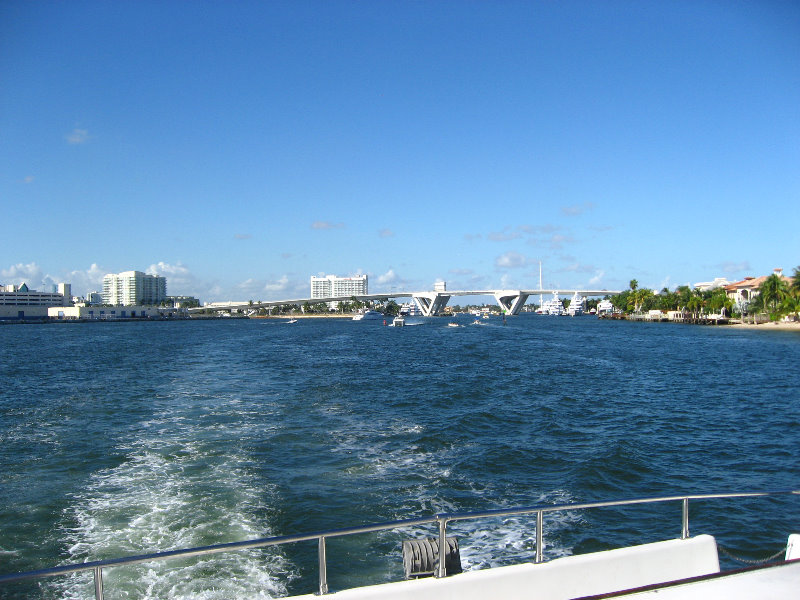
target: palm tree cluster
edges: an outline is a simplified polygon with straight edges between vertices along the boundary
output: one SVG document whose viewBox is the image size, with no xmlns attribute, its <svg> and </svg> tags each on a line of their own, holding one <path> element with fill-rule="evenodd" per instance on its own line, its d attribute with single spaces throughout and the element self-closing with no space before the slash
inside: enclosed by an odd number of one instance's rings
<svg viewBox="0 0 800 600">
<path fill-rule="evenodd" d="M 665 287 L 659 292 L 638 286 L 638 281 L 634 279 L 630 283 L 629 289 L 611 298 L 612 304 L 619 310 L 626 313 L 638 313 L 652 310 L 669 311 L 681 311 L 696 317 L 708 313 L 731 315 L 733 308 L 733 301 L 728 298 L 723 288 L 702 291 L 685 286 L 680 286 L 673 291 Z"/>
<path fill-rule="evenodd" d="M 767 313 L 771 320 L 777 320 L 789 315 L 794 315 L 795 320 L 800 317 L 800 266 L 794 268 L 792 278 L 788 281 L 776 273 L 769 275 L 759 287 L 759 291 L 748 308 L 750 312 L 760 312 Z"/>
<path fill-rule="evenodd" d="M 695 318 L 705 314 L 716 314 L 733 315 L 734 303 L 727 295 L 724 288 L 717 288 L 703 291 L 685 286 L 678 286 L 674 291 L 664 288 L 659 292 L 639 287 L 637 279 L 632 279 L 628 289 L 610 299 L 617 310 L 627 313 L 638 313 L 653 310 L 669 311 L 673 310 L 685 312 Z M 794 268 L 792 278 L 788 281 L 777 274 L 773 274 L 766 278 L 759 288 L 759 292 L 747 307 L 749 313 L 767 313 L 771 319 L 776 320 L 788 315 L 794 315 L 796 319 L 800 318 L 800 266 Z"/>
</svg>

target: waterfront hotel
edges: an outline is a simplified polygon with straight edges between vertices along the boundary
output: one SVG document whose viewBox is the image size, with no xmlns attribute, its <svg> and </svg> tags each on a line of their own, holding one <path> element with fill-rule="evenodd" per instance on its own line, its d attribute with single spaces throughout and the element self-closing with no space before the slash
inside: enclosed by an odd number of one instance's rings
<svg viewBox="0 0 800 600">
<path fill-rule="evenodd" d="M 368 279 L 367 275 L 348 277 L 340 277 L 333 275 L 328 275 L 321 277 L 312 276 L 310 279 L 311 293 L 311 298 L 349 297 L 368 294 Z M 336 309 L 339 302 L 330 302 L 328 308 Z"/>
<path fill-rule="evenodd" d="M 102 297 L 104 304 L 114 306 L 147 305 L 156 305 L 166 301 L 166 278 L 156 275 L 151 275 L 138 271 L 127 271 L 116 274 L 108 274 L 104 276 Z"/>
</svg>

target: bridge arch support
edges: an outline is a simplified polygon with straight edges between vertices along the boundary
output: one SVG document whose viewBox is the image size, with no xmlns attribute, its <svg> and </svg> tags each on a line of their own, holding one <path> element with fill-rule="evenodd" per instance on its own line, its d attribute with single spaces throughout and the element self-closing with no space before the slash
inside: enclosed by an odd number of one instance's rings
<svg viewBox="0 0 800 600">
<path fill-rule="evenodd" d="M 494 296 L 504 314 L 513 315 L 518 315 L 522 307 L 526 302 L 529 296 L 529 294 L 521 292 L 520 290 L 505 290 L 495 292 Z"/>
<path fill-rule="evenodd" d="M 429 293 L 416 293 L 412 295 L 413 299 L 424 316 L 436 316 L 442 314 L 451 296 L 434 292 Z"/>
</svg>

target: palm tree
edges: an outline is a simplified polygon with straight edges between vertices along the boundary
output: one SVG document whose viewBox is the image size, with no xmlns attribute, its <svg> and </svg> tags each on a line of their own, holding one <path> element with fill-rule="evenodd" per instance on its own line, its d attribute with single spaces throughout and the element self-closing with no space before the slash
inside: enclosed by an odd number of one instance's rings
<svg viewBox="0 0 800 600">
<path fill-rule="evenodd" d="M 776 312 L 780 304 L 789 294 L 786 282 L 777 274 L 773 272 L 759 287 L 759 293 L 764 307 L 772 313 Z"/>
<path fill-rule="evenodd" d="M 798 266 L 793 269 L 793 275 L 791 284 L 789 286 L 790 291 L 796 296 L 800 298 L 800 266 Z"/>
</svg>

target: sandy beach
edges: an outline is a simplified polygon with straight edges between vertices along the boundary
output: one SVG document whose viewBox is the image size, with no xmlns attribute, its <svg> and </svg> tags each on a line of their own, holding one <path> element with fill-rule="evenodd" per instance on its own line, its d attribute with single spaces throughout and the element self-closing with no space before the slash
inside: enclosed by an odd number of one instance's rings
<svg viewBox="0 0 800 600">
<path fill-rule="evenodd" d="M 774 322 L 758 324 L 758 325 L 746 323 L 736 323 L 728 325 L 728 327 L 766 331 L 791 331 L 800 332 L 800 322 L 788 322 L 782 321 L 780 322 Z"/>
</svg>

